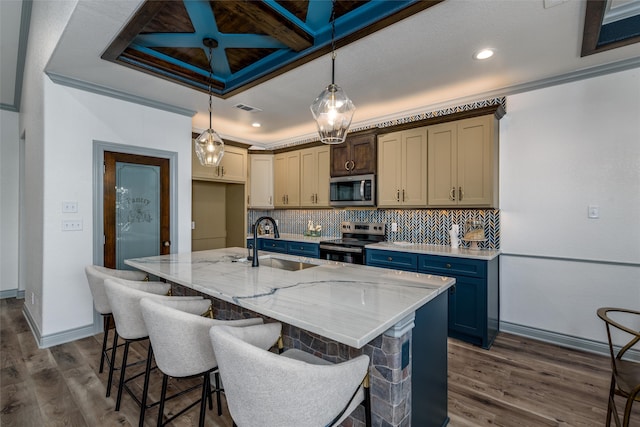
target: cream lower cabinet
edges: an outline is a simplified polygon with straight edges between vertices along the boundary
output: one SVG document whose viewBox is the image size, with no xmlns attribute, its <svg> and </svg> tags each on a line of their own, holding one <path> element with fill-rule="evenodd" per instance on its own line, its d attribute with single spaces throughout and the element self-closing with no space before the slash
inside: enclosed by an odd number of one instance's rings
<svg viewBox="0 0 640 427">
<path fill-rule="evenodd" d="M 274 189 L 275 195 L 274 202 L 274 206 L 279 208 L 300 207 L 300 150 L 282 153 L 274 156 Z"/>
<path fill-rule="evenodd" d="M 378 206 L 383 207 L 409 206 L 424 207 L 427 203 L 427 128 L 417 128 L 378 136 L 378 175 L 377 179 L 378 195 Z"/>
<path fill-rule="evenodd" d="M 498 207 L 498 157 L 498 139 L 497 120 L 492 114 L 428 127 L 428 205 L 435 207 L 461 206 L 470 207 Z"/>
<path fill-rule="evenodd" d="M 226 145 L 225 144 L 223 157 L 219 166 L 215 167 L 208 167 L 201 165 L 194 150 L 192 150 L 192 179 L 202 180 L 228 182 L 246 182 L 247 176 L 247 150 L 242 148 Z"/>
<path fill-rule="evenodd" d="M 321 146 L 300 150 L 300 207 L 329 207 L 329 185 L 330 163 L 330 146 Z"/>
<path fill-rule="evenodd" d="M 272 209 L 274 206 L 274 156 L 263 154 L 250 154 L 249 185 L 249 191 L 248 206 L 255 209 L 258 208 Z"/>
</svg>

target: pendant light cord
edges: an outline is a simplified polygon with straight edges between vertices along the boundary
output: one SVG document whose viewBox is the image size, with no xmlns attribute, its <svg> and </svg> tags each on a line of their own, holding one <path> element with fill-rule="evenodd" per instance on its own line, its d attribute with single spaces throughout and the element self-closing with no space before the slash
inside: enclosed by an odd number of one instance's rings
<svg viewBox="0 0 640 427">
<path fill-rule="evenodd" d="M 212 129 L 212 83 L 213 69 L 213 65 L 212 61 L 213 59 L 212 52 L 212 48 L 213 47 L 209 46 L 209 79 L 208 83 L 209 105 L 209 129 Z"/>
<path fill-rule="evenodd" d="M 332 57 L 332 70 L 331 85 L 335 84 L 335 61 L 336 57 L 335 46 L 335 12 L 336 0 L 332 0 L 332 5 L 331 19 L 332 27 L 331 39 Z"/>
</svg>

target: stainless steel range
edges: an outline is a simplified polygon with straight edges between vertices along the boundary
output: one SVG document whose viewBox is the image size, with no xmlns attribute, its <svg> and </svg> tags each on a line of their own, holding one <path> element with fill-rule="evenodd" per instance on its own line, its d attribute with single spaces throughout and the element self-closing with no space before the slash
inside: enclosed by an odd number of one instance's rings
<svg viewBox="0 0 640 427">
<path fill-rule="evenodd" d="M 319 242 L 320 254 L 320 258 L 330 260 L 348 263 L 361 264 L 365 264 L 365 245 L 380 242 L 385 240 L 385 223 L 349 222 L 341 222 L 341 228 L 342 238 L 333 240 L 323 241 Z"/>
</svg>

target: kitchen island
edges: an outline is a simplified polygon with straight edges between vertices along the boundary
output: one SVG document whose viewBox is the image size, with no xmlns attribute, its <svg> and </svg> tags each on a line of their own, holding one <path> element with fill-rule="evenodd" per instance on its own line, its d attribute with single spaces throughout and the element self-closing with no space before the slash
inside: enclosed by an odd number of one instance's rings
<svg viewBox="0 0 640 427">
<path fill-rule="evenodd" d="M 447 289 L 455 283 L 454 278 L 403 272 L 280 254 L 260 256 L 260 267 L 254 268 L 246 260 L 246 248 L 227 248 L 221 249 L 126 260 L 126 264 L 159 277 L 173 284 L 176 294 L 201 293 L 213 299 L 216 318 L 228 319 L 253 316 L 260 316 L 282 322 L 285 345 L 311 352 L 333 362 L 341 362 L 365 353 L 371 357 L 370 376 L 374 425 L 406 426 L 439 426 L 447 424 Z M 359 409 L 353 415 L 355 419 L 364 419 Z"/>
</svg>

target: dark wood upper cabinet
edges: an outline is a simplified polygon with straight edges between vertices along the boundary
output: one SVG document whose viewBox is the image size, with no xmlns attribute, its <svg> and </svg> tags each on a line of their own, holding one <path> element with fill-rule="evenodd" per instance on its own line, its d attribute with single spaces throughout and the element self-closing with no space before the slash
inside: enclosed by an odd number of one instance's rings
<svg viewBox="0 0 640 427">
<path fill-rule="evenodd" d="M 375 133 L 368 133 L 348 137 L 344 143 L 331 146 L 331 167 L 330 176 L 334 177 L 375 173 L 377 161 L 376 150 L 376 137 Z"/>
</svg>

